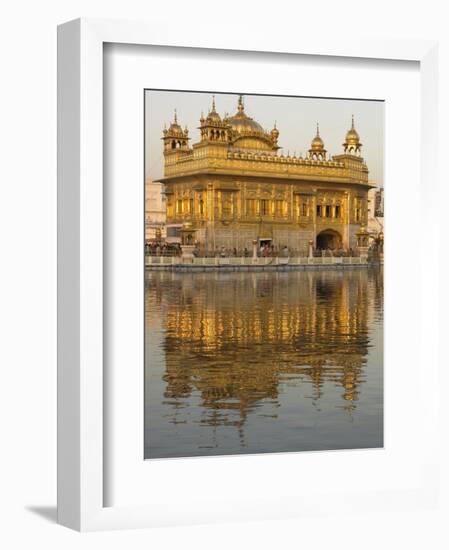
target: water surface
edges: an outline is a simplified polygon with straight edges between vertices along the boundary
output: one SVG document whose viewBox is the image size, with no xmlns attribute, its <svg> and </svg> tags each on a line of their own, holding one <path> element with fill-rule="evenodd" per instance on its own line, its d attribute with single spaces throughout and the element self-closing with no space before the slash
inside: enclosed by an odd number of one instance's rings
<svg viewBox="0 0 449 550">
<path fill-rule="evenodd" d="M 381 269 L 360 269 L 327 271 L 195 273 L 147 272 L 145 294 L 145 458 L 179 457 L 249 453 L 383 447 L 383 286 Z"/>
</svg>

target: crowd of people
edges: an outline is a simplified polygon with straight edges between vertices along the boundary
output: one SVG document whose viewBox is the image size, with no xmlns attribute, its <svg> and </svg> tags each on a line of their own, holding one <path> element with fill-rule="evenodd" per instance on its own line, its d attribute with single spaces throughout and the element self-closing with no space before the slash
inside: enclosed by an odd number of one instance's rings
<svg viewBox="0 0 449 550">
<path fill-rule="evenodd" d="M 246 247 L 242 249 L 237 249 L 236 247 L 228 248 L 224 246 L 218 247 L 213 250 L 207 250 L 203 248 L 197 243 L 192 252 L 195 257 L 251 257 L 254 249 Z M 257 253 L 258 257 L 305 257 L 310 254 L 305 251 L 292 250 L 286 246 L 276 246 L 269 242 L 263 242 L 257 248 Z M 180 243 L 150 242 L 145 243 L 145 254 L 155 256 L 181 256 L 182 250 Z M 328 249 L 313 248 L 313 257 L 350 257 L 358 255 L 353 248 L 346 249 L 342 248 L 334 249 L 326 248 Z"/>
<path fill-rule="evenodd" d="M 145 247 L 145 254 L 153 256 L 180 256 L 182 252 L 181 247 L 179 243 L 152 242 L 146 242 Z"/>
</svg>

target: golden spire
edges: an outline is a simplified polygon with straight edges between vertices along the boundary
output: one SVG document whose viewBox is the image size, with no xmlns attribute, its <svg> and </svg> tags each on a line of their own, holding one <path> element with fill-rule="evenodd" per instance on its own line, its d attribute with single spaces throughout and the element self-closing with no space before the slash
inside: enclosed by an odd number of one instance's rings
<svg viewBox="0 0 449 550">
<path fill-rule="evenodd" d="M 175 107 L 174 112 L 174 123 L 177 124 L 177 110 Z"/>
<path fill-rule="evenodd" d="M 354 154 L 360 154 L 360 150 L 362 145 L 360 142 L 360 138 L 358 133 L 355 128 L 354 119 L 354 115 L 352 115 L 351 120 L 351 127 L 346 134 L 345 143 L 343 144 L 345 153 Z"/>
<path fill-rule="evenodd" d="M 215 99 L 215 95 L 212 95 L 212 107 L 210 111 L 209 109 L 208 115 L 206 120 L 210 123 L 219 123 L 221 122 L 221 118 L 219 114 L 217 113 L 216 108 Z"/>
<path fill-rule="evenodd" d="M 311 143 L 311 151 L 321 152 L 325 152 L 324 148 L 324 144 L 319 132 L 319 123 L 317 122 L 316 136 L 314 138 Z"/>
<path fill-rule="evenodd" d="M 244 110 L 243 96 L 239 95 L 238 104 L 238 112 L 243 114 Z"/>
<path fill-rule="evenodd" d="M 325 160 L 326 156 L 326 151 L 324 147 L 324 143 L 320 135 L 319 128 L 319 124 L 317 121 L 316 130 L 316 134 L 311 143 L 311 147 L 309 150 L 309 159 L 316 160 Z"/>
<path fill-rule="evenodd" d="M 277 145 L 277 141 L 279 136 L 279 132 L 277 128 L 277 124 L 275 120 L 274 125 L 274 126 L 270 133 L 271 137 L 272 140 L 275 145 Z"/>
</svg>

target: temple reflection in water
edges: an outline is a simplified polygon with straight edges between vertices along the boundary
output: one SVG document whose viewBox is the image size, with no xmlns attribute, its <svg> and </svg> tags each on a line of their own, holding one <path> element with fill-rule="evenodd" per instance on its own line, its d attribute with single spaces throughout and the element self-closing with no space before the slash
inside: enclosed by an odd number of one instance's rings
<svg viewBox="0 0 449 550">
<path fill-rule="evenodd" d="M 382 413 L 382 271 L 358 269 L 345 271 L 309 271 L 256 273 L 193 273 L 149 272 L 146 276 L 146 379 L 145 458 L 159 457 L 371 447 L 383 446 Z"/>
</svg>

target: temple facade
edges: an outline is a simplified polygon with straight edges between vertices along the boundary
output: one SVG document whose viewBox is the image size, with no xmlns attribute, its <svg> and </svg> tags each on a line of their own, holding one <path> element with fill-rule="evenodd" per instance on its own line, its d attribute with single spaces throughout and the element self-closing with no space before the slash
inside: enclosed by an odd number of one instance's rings
<svg viewBox="0 0 449 550">
<path fill-rule="evenodd" d="M 217 111 L 214 98 L 208 115 L 200 118 L 200 140 L 190 146 L 189 130 L 178 123 L 176 111 L 174 121 L 163 131 L 164 157 L 164 177 L 159 180 L 165 185 L 167 223 L 167 235 L 182 234 L 182 227 L 189 227 L 189 236 L 205 254 L 212 254 L 223 247 L 229 250 L 251 250 L 255 241 L 261 247 L 268 244 L 279 250 L 287 246 L 291 254 L 307 255 L 311 243 L 317 249 L 346 250 L 357 248 L 356 233 L 368 222 L 368 191 L 372 187 L 368 182 L 368 168 L 361 154 L 362 145 L 353 121 L 344 141 L 341 155 L 329 156 L 318 128 L 306 156 L 287 156 L 279 153 L 279 131 L 275 126 L 269 132 L 246 113 L 242 96 L 239 96 L 236 114 L 222 117 Z"/>
</svg>

